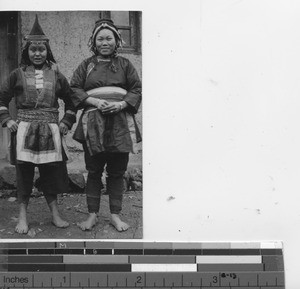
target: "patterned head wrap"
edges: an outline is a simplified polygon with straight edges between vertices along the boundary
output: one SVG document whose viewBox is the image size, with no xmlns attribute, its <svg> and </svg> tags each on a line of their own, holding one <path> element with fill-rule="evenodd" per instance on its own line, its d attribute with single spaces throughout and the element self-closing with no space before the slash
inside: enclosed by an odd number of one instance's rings
<svg viewBox="0 0 300 289">
<path fill-rule="evenodd" d="M 56 63 L 49 45 L 49 39 L 44 33 L 40 25 L 38 20 L 38 16 L 36 15 L 35 21 L 32 28 L 30 33 L 24 37 L 25 43 L 25 45 L 22 51 L 21 60 L 21 65 L 30 65 L 31 63 L 29 59 L 28 50 L 29 46 L 32 44 L 43 44 L 46 46 L 47 50 L 47 57 L 46 62 L 51 65 L 51 63 Z"/>
<path fill-rule="evenodd" d="M 94 28 L 88 44 L 92 52 L 97 55 L 97 49 L 95 44 L 95 40 L 97 35 L 100 30 L 104 29 L 108 29 L 112 31 L 114 35 L 116 42 L 116 49 L 112 56 L 113 57 L 115 57 L 117 54 L 117 49 L 123 45 L 124 43 L 120 34 L 117 27 L 116 27 L 111 19 L 101 19 L 95 22 L 95 26 Z"/>
</svg>

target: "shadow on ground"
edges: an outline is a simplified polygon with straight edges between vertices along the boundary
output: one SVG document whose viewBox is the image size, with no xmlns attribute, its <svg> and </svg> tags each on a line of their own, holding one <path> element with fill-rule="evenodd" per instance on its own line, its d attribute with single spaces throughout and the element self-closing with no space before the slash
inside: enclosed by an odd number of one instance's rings
<svg viewBox="0 0 300 289">
<path fill-rule="evenodd" d="M 83 231 L 77 227 L 76 223 L 85 220 L 88 215 L 85 198 L 85 194 L 68 194 L 59 198 L 59 208 L 63 218 L 69 222 L 70 226 L 64 229 L 56 228 L 51 222 L 51 216 L 44 197 L 31 198 L 28 209 L 29 230 L 28 234 L 17 234 L 14 230 L 17 223 L 18 211 L 18 205 L 17 201 L 11 202 L 6 198 L 0 198 L 0 238 L 27 239 L 53 238 L 64 239 L 138 239 L 142 238 L 142 193 L 138 191 L 129 191 L 124 194 L 123 208 L 121 218 L 131 226 L 126 232 L 118 232 L 110 223 L 110 218 L 108 196 L 104 194 L 101 199 L 100 211 L 97 225 L 91 231 Z"/>
</svg>

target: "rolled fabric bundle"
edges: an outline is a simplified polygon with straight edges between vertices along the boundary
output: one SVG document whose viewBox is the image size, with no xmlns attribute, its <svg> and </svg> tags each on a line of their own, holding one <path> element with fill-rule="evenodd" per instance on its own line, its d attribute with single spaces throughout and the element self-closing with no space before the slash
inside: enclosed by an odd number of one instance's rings
<svg viewBox="0 0 300 289">
<path fill-rule="evenodd" d="M 103 99 L 107 101 L 122 101 L 127 93 L 128 92 L 124 89 L 119 87 L 109 86 L 105 86 L 107 87 L 99 87 L 85 92 L 91 97 Z"/>
</svg>

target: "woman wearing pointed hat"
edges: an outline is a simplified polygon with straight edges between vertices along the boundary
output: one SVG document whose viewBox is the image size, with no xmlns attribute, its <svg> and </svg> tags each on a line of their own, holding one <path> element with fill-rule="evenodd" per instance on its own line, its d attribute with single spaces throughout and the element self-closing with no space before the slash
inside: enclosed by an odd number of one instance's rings
<svg viewBox="0 0 300 289">
<path fill-rule="evenodd" d="M 27 208 L 32 190 L 35 166 L 39 168 L 42 190 L 52 214 L 53 224 L 59 227 L 66 227 L 70 225 L 60 217 L 57 204 L 57 194 L 67 192 L 68 182 L 66 163 L 66 156 L 62 147 L 62 135 L 66 134 L 76 120 L 75 109 L 70 99 L 70 88 L 66 79 L 55 67 L 55 61 L 49 45 L 49 40 L 43 32 L 36 15 L 35 22 L 31 31 L 25 38 L 26 42 L 22 54 L 20 67 L 12 71 L 0 91 L 0 121 L 3 127 L 7 126 L 11 133 L 16 139 L 16 157 L 15 161 L 17 176 L 17 191 L 20 207 L 19 220 L 15 230 L 19 233 L 28 233 Z M 14 98 L 18 111 L 16 121 L 11 118 L 8 108 L 9 102 Z M 61 121 L 58 120 L 59 113 L 58 97 L 65 102 L 65 113 Z"/>
<path fill-rule="evenodd" d="M 89 216 L 87 220 L 78 224 L 82 230 L 89 230 L 97 223 L 97 215 L 100 205 L 100 195 L 102 187 L 101 177 L 105 166 L 107 174 L 106 190 L 109 197 L 111 217 L 111 222 L 118 231 L 125 231 L 130 226 L 119 218 L 122 207 L 122 197 L 124 190 L 123 176 L 127 168 L 130 152 L 134 152 L 135 145 L 141 138 L 134 117 L 137 112 L 141 102 L 141 82 L 135 69 L 129 60 L 118 55 L 118 49 L 122 43 L 121 35 L 111 19 L 103 19 L 96 22 L 90 41 L 90 49 L 94 55 L 84 60 L 75 71 L 71 81 L 72 99 L 78 109 L 84 109 L 73 138 L 83 144 L 86 166 L 88 173 L 86 188 L 86 193 Z"/>
</svg>

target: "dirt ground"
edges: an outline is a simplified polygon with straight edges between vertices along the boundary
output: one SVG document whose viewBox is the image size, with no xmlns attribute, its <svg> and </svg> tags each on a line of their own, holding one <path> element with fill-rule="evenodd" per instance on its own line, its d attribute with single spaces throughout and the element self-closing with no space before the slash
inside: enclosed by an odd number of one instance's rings
<svg viewBox="0 0 300 289">
<path fill-rule="evenodd" d="M 51 216 L 44 197 L 31 198 L 28 209 L 29 230 L 28 234 L 17 234 L 14 230 L 17 223 L 18 213 L 18 205 L 17 201 L 12 201 L 8 198 L 0 198 L 0 238 L 27 239 L 33 238 L 36 239 L 44 238 L 67 239 L 139 239 L 143 237 L 142 232 L 142 192 L 138 191 L 129 191 L 124 194 L 123 208 L 121 218 L 131 226 L 126 232 L 118 232 L 110 223 L 110 219 L 108 199 L 108 195 L 102 195 L 99 216 L 97 225 L 91 231 L 83 231 L 77 227 L 76 223 L 86 219 L 88 215 L 85 198 L 85 194 L 68 194 L 59 197 L 59 208 L 63 218 L 69 222 L 70 226 L 64 229 L 56 228 L 51 222 Z"/>
</svg>

